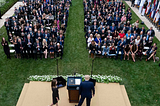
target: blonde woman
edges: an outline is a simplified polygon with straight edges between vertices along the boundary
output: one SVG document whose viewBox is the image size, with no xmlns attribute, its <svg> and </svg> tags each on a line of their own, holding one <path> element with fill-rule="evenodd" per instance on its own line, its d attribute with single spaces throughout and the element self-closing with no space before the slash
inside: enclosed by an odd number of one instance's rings
<svg viewBox="0 0 160 106">
<path fill-rule="evenodd" d="M 95 39 L 94 40 L 96 45 L 98 45 L 98 43 L 101 43 L 101 38 L 99 34 L 97 34 Z"/>
<path fill-rule="evenodd" d="M 90 34 L 90 36 L 87 41 L 88 45 L 88 47 L 89 47 L 91 43 L 94 39 L 92 34 Z"/>
<path fill-rule="evenodd" d="M 45 58 L 47 58 L 47 50 L 48 48 L 46 39 L 43 39 L 42 46 L 43 44 L 43 49 Z"/>
<path fill-rule="evenodd" d="M 138 46 L 140 43 L 140 36 L 137 36 L 136 40 L 135 38 L 135 44 Z"/>
</svg>

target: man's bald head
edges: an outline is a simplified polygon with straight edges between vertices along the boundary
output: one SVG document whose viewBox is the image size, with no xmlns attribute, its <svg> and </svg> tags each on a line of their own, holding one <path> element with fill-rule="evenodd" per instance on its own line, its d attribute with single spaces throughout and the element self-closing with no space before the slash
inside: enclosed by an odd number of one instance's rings
<svg viewBox="0 0 160 106">
<path fill-rule="evenodd" d="M 89 81 L 90 77 L 89 75 L 85 75 L 85 81 Z"/>
</svg>

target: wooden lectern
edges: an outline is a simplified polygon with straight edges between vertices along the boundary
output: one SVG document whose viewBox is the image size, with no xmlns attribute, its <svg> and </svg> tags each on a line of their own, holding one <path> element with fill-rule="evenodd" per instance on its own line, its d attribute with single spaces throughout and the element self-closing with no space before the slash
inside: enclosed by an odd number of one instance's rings
<svg viewBox="0 0 160 106">
<path fill-rule="evenodd" d="M 69 98 L 69 102 L 72 103 L 78 103 L 79 101 L 79 88 L 81 81 L 82 83 L 82 78 L 80 77 L 68 77 L 67 82 L 67 86 Z"/>
</svg>

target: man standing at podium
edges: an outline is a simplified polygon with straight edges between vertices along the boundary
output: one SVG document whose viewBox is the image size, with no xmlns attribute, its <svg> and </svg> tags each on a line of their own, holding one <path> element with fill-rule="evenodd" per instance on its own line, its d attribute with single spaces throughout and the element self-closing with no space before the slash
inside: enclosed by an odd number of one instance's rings
<svg viewBox="0 0 160 106">
<path fill-rule="evenodd" d="M 92 97 L 92 92 L 94 97 L 95 93 L 95 90 L 93 82 L 91 82 L 89 81 L 90 77 L 89 75 L 85 75 L 85 81 L 83 82 L 81 82 L 79 90 L 79 94 L 81 95 L 81 98 L 78 105 L 74 105 L 77 106 L 81 106 L 82 105 L 85 98 L 86 98 L 86 102 L 87 106 L 90 106 L 90 102 Z"/>
</svg>

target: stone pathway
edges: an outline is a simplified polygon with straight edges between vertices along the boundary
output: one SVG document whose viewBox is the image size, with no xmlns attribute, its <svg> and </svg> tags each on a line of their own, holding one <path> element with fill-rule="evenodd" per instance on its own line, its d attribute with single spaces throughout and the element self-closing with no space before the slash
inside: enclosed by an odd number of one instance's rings
<svg viewBox="0 0 160 106">
<path fill-rule="evenodd" d="M 145 16 L 141 16 L 141 14 L 139 14 L 138 9 L 134 7 L 131 7 L 131 2 L 129 1 L 125 1 L 129 6 L 137 15 L 144 23 L 149 29 L 151 26 L 152 26 L 155 32 L 156 39 L 157 38 L 160 42 L 160 32 L 156 29 L 154 25 L 153 26 L 151 22 L 149 22 L 149 21 Z"/>
<path fill-rule="evenodd" d="M 11 7 L 2 17 L 2 19 L 0 19 L 0 29 L 4 24 L 5 20 L 7 17 L 11 17 L 14 13 L 14 9 L 15 7 L 19 8 L 19 5 L 23 5 L 24 4 L 20 1 L 19 1 Z"/>
</svg>

